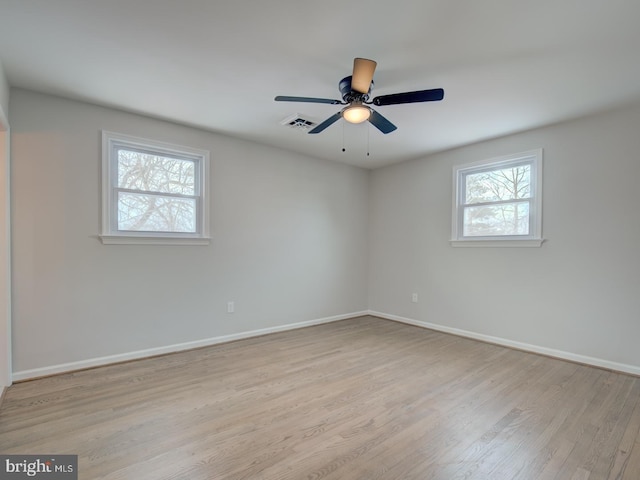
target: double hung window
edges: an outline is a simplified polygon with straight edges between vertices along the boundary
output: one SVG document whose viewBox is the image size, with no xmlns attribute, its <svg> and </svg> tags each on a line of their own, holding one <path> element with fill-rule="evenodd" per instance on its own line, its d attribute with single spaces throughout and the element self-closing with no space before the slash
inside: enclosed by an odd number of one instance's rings
<svg viewBox="0 0 640 480">
<path fill-rule="evenodd" d="M 209 153 L 205 151 L 126 136 L 109 132 L 103 132 L 103 208 L 102 243 L 116 243 L 207 244 L 209 240 L 207 208 L 207 198 Z"/>
<path fill-rule="evenodd" d="M 542 149 L 460 166 L 454 167 L 454 203 L 452 225 L 452 246 L 538 246 L 542 243 L 541 232 L 541 199 Z"/>
</svg>

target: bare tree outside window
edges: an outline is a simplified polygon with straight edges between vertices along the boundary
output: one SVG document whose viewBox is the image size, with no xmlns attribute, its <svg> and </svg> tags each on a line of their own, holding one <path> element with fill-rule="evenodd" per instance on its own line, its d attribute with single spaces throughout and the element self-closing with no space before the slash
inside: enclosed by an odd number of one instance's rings
<svg viewBox="0 0 640 480">
<path fill-rule="evenodd" d="M 542 233 L 542 165 L 543 149 L 536 149 L 454 166 L 453 171 L 453 190 L 451 246 L 456 247 L 539 247 L 543 244 Z"/>
<path fill-rule="evenodd" d="M 465 175 L 465 191 L 466 195 L 463 216 L 463 236 L 486 236 L 529 235 L 529 220 L 531 193 L 531 165 L 521 165 Z"/>
<path fill-rule="evenodd" d="M 155 155 L 141 151 L 119 149 L 117 160 L 118 194 L 117 203 L 117 214 L 118 230 L 128 231 L 171 232 L 191 233 L 197 231 L 196 218 L 196 189 L 195 184 L 196 165 L 192 160 Z"/>
<path fill-rule="evenodd" d="M 102 229 L 100 237 L 103 244 L 116 245 L 134 244 L 147 245 L 209 245 L 209 173 L 210 151 L 106 131 L 102 131 Z"/>
</svg>

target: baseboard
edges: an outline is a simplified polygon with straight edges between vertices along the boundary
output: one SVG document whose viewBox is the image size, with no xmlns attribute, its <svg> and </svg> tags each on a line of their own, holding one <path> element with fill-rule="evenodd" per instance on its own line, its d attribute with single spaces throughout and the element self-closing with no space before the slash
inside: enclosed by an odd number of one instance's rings
<svg viewBox="0 0 640 480">
<path fill-rule="evenodd" d="M 368 311 L 363 311 L 289 324 L 243 332 L 177 344 L 125 353 L 95 358 L 74 362 L 15 372 L 12 377 L 14 382 L 26 380 L 90 368 L 155 356 L 198 348 L 279 332 L 291 330 L 338 321 L 359 316 L 367 315 Z"/>
<path fill-rule="evenodd" d="M 572 353 L 525 343 L 510 340 L 445 326 L 416 320 L 395 315 L 374 311 L 369 311 L 368 314 L 372 316 L 442 332 L 494 344 L 565 360 L 597 367 L 619 372 L 640 376 L 640 367 Z"/>
<path fill-rule="evenodd" d="M 376 311 L 369 310 L 306 321 L 199 340 L 121 354 L 94 358 L 80 361 L 15 372 L 12 376 L 13 381 L 20 381 L 128 361 L 198 348 L 274 333 L 343 320 L 365 315 L 369 315 L 389 320 L 503 346 L 615 371 L 640 376 L 640 367 L 577 354 L 477 333 Z M 0 394 L 0 404 L 7 388 L 3 387 Z"/>
<path fill-rule="evenodd" d="M 0 388 L 0 407 L 1 409 L 2 405 L 6 391 L 8 387 L 2 386 Z"/>
</svg>

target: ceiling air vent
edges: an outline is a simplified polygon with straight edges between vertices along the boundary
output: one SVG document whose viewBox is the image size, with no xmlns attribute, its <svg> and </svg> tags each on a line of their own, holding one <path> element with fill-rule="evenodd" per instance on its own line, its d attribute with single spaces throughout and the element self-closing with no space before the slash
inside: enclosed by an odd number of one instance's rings
<svg viewBox="0 0 640 480">
<path fill-rule="evenodd" d="M 306 132 L 310 130 L 315 127 L 317 123 L 313 121 L 303 117 L 297 113 L 286 118 L 279 123 L 289 128 Z"/>
</svg>

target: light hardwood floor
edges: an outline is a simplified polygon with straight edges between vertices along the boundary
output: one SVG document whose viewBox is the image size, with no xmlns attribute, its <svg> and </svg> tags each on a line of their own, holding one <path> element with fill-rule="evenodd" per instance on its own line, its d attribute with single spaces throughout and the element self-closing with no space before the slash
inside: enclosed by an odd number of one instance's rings
<svg viewBox="0 0 640 480">
<path fill-rule="evenodd" d="M 79 454 L 79 479 L 184 480 L 242 479 L 286 480 L 319 479 L 344 480 L 565 479 L 569 480 L 640 479 L 640 378 L 539 356 L 371 317 L 358 318 L 149 359 L 19 383 L 8 389 L 0 413 L 0 453 Z"/>
</svg>

